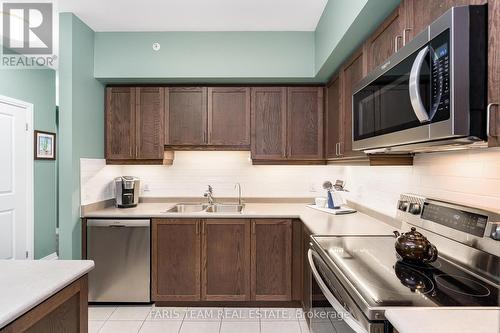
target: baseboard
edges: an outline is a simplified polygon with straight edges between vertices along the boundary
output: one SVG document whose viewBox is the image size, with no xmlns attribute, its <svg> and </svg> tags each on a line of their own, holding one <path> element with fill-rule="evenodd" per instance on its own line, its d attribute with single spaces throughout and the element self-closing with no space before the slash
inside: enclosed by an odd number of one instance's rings
<svg viewBox="0 0 500 333">
<path fill-rule="evenodd" d="M 58 256 L 56 252 L 55 252 L 53 253 L 52 253 L 42 258 L 39 259 L 41 260 L 57 260 L 58 258 Z"/>
</svg>

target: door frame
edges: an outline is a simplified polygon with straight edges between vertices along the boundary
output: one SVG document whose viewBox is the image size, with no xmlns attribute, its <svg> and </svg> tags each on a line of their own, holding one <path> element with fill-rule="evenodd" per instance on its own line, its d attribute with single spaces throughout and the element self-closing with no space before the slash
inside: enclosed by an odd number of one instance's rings
<svg viewBox="0 0 500 333">
<path fill-rule="evenodd" d="M 26 210 L 27 208 L 26 217 L 26 251 L 28 251 L 28 257 L 25 259 L 34 259 L 34 160 L 33 155 L 34 157 L 33 108 L 34 110 L 33 104 L 6 96 L 0 94 L 0 103 L 7 104 L 25 109 L 26 115 L 27 133 L 26 148 Z"/>
</svg>

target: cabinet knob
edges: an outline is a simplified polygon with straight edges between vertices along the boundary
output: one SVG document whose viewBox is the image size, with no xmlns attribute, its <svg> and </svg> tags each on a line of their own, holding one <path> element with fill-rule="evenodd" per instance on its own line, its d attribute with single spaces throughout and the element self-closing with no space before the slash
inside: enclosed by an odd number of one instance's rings
<svg viewBox="0 0 500 333">
<path fill-rule="evenodd" d="M 487 120 L 486 123 L 486 129 L 487 137 L 494 136 L 492 137 L 497 137 L 496 128 L 496 124 L 494 124 L 495 126 L 495 134 L 491 134 L 490 128 L 491 124 L 491 109 L 493 106 L 497 106 L 500 104 L 496 103 L 491 103 L 487 105 L 486 115 Z"/>
<path fill-rule="evenodd" d="M 403 31 L 403 35 L 402 40 L 403 46 L 405 46 L 407 41 L 407 32 L 411 31 L 413 29 L 409 28 L 405 28 Z"/>
</svg>

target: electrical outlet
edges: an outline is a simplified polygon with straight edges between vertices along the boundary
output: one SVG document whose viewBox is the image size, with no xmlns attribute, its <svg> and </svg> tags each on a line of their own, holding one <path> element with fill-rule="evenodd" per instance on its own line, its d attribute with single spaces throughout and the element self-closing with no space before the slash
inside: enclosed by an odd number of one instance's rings
<svg viewBox="0 0 500 333">
<path fill-rule="evenodd" d="M 310 183 L 309 192 L 315 192 L 313 193 L 317 192 L 317 184 L 315 183 Z"/>
<path fill-rule="evenodd" d="M 143 185 L 143 192 L 149 192 L 150 190 L 149 183 L 148 185 L 147 183 Z"/>
</svg>

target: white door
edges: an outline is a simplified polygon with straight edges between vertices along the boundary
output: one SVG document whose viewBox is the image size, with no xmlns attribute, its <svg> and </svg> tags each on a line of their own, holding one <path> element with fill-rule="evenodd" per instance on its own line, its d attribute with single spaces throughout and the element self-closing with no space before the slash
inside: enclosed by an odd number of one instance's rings
<svg viewBox="0 0 500 333">
<path fill-rule="evenodd" d="M 32 194 L 30 190 L 33 181 L 31 164 L 33 155 L 27 155 L 33 150 L 29 148 L 32 144 L 32 104 L 26 103 L 0 96 L 0 259 L 21 259 L 32 258 Z"/>
</svg>

